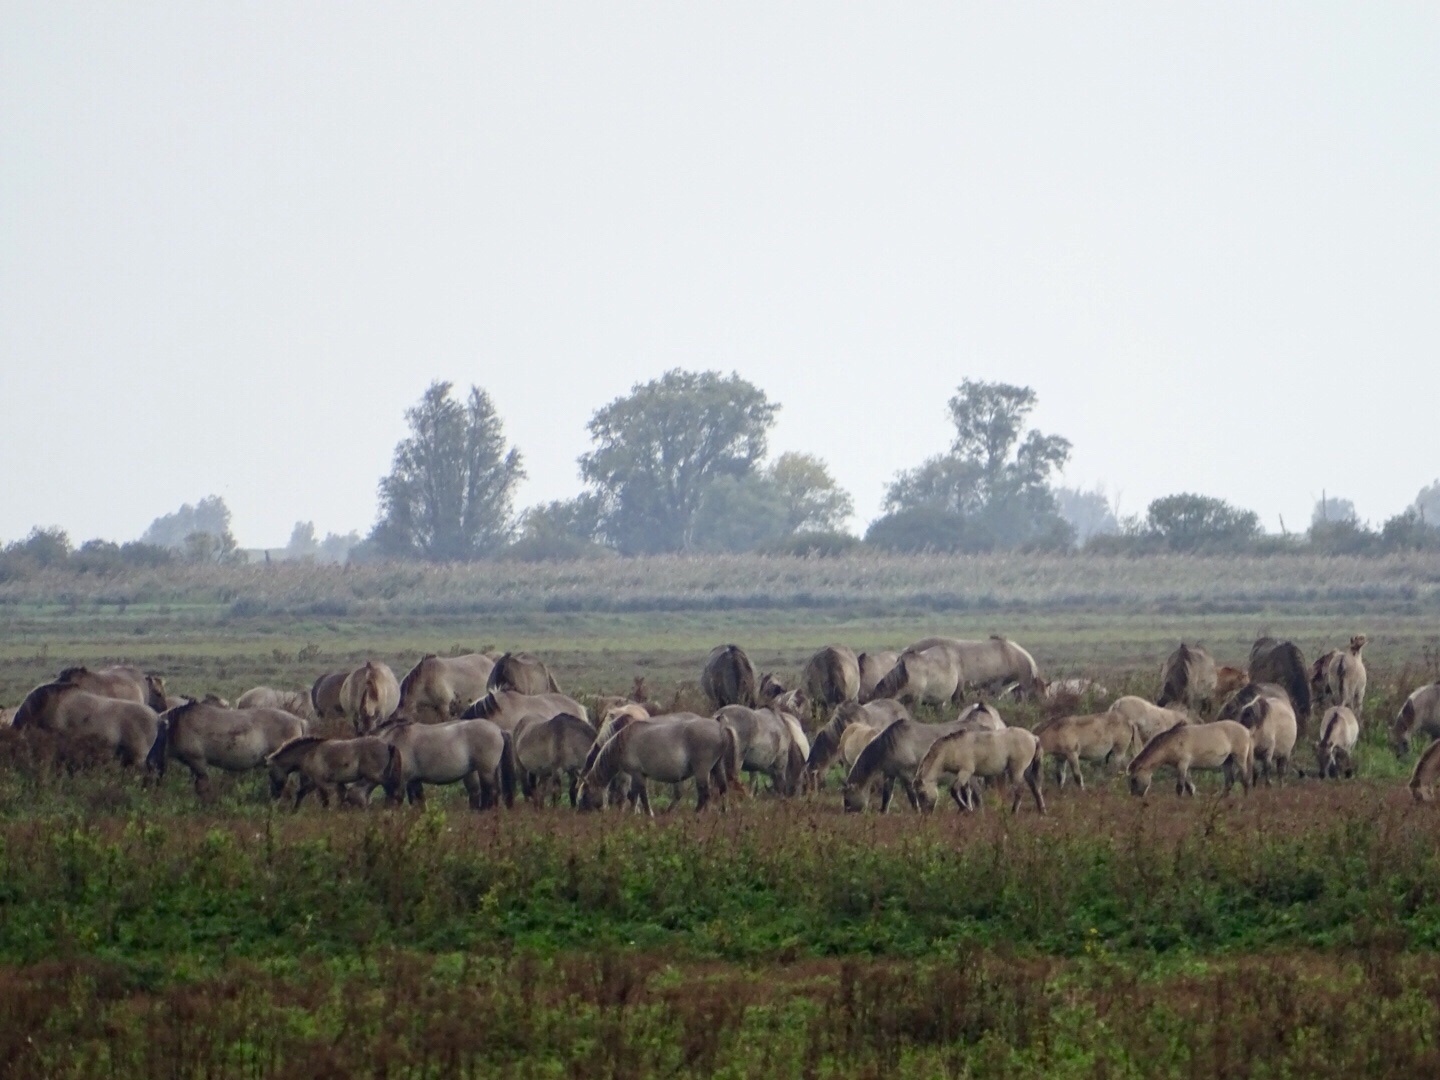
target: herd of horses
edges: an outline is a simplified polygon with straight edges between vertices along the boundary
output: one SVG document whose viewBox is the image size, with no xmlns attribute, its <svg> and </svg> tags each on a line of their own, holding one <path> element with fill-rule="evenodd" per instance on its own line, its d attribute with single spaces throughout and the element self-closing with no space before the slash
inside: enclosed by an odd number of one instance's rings
<svg viewBox="0 0 1440 1080">
<path fill-rule="evenodd" d="M 650 784 L 670 786 L 673 806 L 693 783 L 697 810 L 762 782 L 783 798 L 819 791 L 837 765 L 843 773 L 844 809 L 862 812 L 878 790 L 880 810 L 889 809 L 897 785 L 915 810 L 934 810 L 943 784 L 961 811 L 979 810 L 987 781 L 1010 791 L 1012 813 L 1028 793 L 1043 814 L 1046 763 L 1053 765 L 1056 784 L 1086 786 L 1081 766 L 1124 766 L 1132 793 L 1146 795 L 1158 770 L 1173 771 L 1178 795 L 1195 794 L 1192 772 L 1220 771 L 1226 791 L 1306 775 L 1295 755 L 1315 716 L 1315 775 L 1325 780 L 1353 776 L 1366 694 L 1365 636 L 1308 663 L 1295 643 L 1265 637 L 1254 643 L 1245 668 L 1218 666 L 1204 647 L 1183 643 L 1163 662 L 1156 700 L 1126 694 L 1098 713 L 1072 708 L 1108 695 L 1087 679 L 1044 680 L 1032 655 L 1010 639 L 925 638 L 898 652 L 859 652 L 837 644 L 816 651 L 793 689 L 757 669 L 740 647 L 729 643 L 711 650 L 700 676 L 710 714 L 662 709 L 646 699 L 642 678 L 630 697 L 590 697 L 589 706 L 565 694 L 542 660 L 525 652 L 424 657 L 401 680 L 379 659 L 317 678 L 308 692 L 255 687 L 234 702 L 171 696 L 162 676 L 128 665 L 68 668 L 30 692 L 7 719 L 12 726 L 85 742 L 161 781 L 172 761 L 187 767 L 202 799 L 210 788 L 210 772 L 266 772 L 272 797 L 282 797 L 296 774 L 295 806 L 314 791 L 322 803 L 367 803 L 378 787 L 390 803 L 423 801 L 426 786 L 461 783 L 475 809 L 514 805 L 517 793 L 542 804 L 565 797 L 580 810 L 626 805 L 650 813 Z M 1413 691 L 1390 727 L 1395 752 L 1405 755 L 1417 733 L 1432 737 L 1409 779 L 1413 798 L 1428 802 L 1440 773 L 1440 682 Z M 1006 723 L 995 703 L 1019 699 L 1045 703 L 1049 716 L 1031 729 Z M 349 725 L 347 738 L 322 735 Z"/>
</svg>

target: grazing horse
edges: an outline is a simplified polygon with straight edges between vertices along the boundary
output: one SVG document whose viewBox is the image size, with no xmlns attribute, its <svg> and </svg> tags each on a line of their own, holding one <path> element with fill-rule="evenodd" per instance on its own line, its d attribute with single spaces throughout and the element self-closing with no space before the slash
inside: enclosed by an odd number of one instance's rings
<svg viewBox="0 0 1440 1080">
<path fill-rule="evenodd" d="M 911 706 L 948 704 L 958 699 L 963 690 L 964 680 L 961 668 L 955 652 L 938 645 L 922 649 L 908 649 L 900 655 L 892 669 L 880 681 L 874 689 L 874 698 L 899 700 Z"/>
<path fill-rule="evenodd" d="M 801 781 L 809 748 L 793 719 L 775 708 L 753 709 L 736 704 L 719 709 L 714 718 L 732 731 L 736 740 L 742 771 L 767 775 L 776 793 L 787 796 L 795 794 Z"/>
<path fill-rule="evenodd" d="M 875 690 L 879 683 L 898 661 L 899 653 L 892 651 L 879 651 L 877 652 L 862 652 L 857 655 L 860 683 L 856 700 L 865 705 L 876 698 Z"/>
<path fill-rule="evenodd" d="M 409 721 L 390 721 L 375 733 L 398 750 L 398 766 L 388 771 L 385 786 L 388 803 L 398 805 L 404 796 L 413 804 L 424 804 L 423 784 L 445 785 L 461 781 L 466 789 L 472 810 L 495 808 L 502 799 L 507 807 L 513 806 L 516 783 L 516 762 L 511 735 L 486 719 L 463 719 L 426 725 Z"/>
<path fill-rule="evenodd" d="M 285 711 L 265 708 L 230 709 L 193 701 L 172 709 L 160 717 L 157 734 L 146 761 L 162 778 L 170 758 L 177 759 L 191 771 L 197 795 L 203 798 L 209 793 L 209 766 L 236 773 L 266 767 L 268 756 L 289 740 L 306 733 L 307 722 Z M 283 790 L 287 774 L 276 767 L 269 767 L 271 796 L 277 799 Z"/>
<path fill-rule="evenodd" d="M 562 692 L 557 682 L 544 663 L 537 657 L 527 652 L 506 652 L 495 660 L 486 683 L 486 690 L 505 690 L 532 695 L 551 693 L 558 694 Z"/>
<path fill-rule="evenodd" d="M 329 807 L 332 794 L 337 795 L 342 805 L 345 800 L 347 784 L 366 784 L 366 794 L 375 787 L 385 785 L 388 775 L 399 769 L 399 752 L 390 742 L 375 736 L 363 736 L 351 739 L 331 739 L 315 735 L 301 735 L 289 740 L 267 756 L 265 764 L 273 770 L 281 770 L 285 776 L 298 771 L 301 776 L 294 805 L 297 810 L 310 790 L 316 791 L 324 806 Z"/>
<path fill-rule="evenodd" d="M 1415 802 L 1432 802 L 1434 784 L 1440 777 L 1440 738 L 1428 746 L 1417 762 L 1408 785 Z"/>
<path fill-rule="evenodd" d="M 733 730 L 715 720 L 689 713 L 648 720 L 630 720 L 600 747 L 580 784 L 579 809 L 594 810 L 604 805 L 605 791 L 618 773 L 675 785 L 693 777 L 697 791 L 697 813 L 709 804 L 712 782 L 722 796 L 732 784 L 739 786 L 739 751 Z M 645 799 L 645 810 L 653 814 Z"/>
<path fill-rule="evenodd" d="M 1109 712 L 1118 716 L 1133 725 L 1137 732 L 1139 745 L 1143 745 L 1160 733 L 1182 724 L 1189 724 L 1191 719 L 1188 713 L 1181 709 L 1162 708 L 1138 696 L 1128 695 L 1118 699 L 1111 705 Z"/>
<path fill-rule="evenodd" d="M 17 729 L 31 728 L 52 732 L 67 740 L 88 740 L 104 746 L 124 765 L 135 765 L 144 761 L 155 739 L 159 724 L 158 715 L 146 704 L 92 693 L 71 682 L 52 682 L 35 687 L 14 711 L 11 723 Z"/>
<path fill-rule="evenodd" d="M 399 702 L 394 715 L 400 719 L 428 722 L 441 722 L 458 717 L 471 703 L 485 694 L 496 662 L 482 652 L 453 657 L 442 657 L 428 653 L 406 674 L 399 687 Z"/>
<path fill-rule="evenodd" d="M 980 808 L 980 800 L 970 785 L 974 778 L 1006 778 L 1013 788 L 1012 813 L 1017 812 L 1023 797 L 1022 779 L 1032 793 L 1038 812 L 1045 813 L 1045 806 L 1041 786 L 1041 771 L 1044 753 L 1035 735 L 1022 728 L 1012 727 L 997 731 L 960 731 L 936 739 L 917 767 L 914 782 L 922 811 L 932 812 L 938 800 L 938 781 L 942 776 L 953 775 L 951 795 L 962 810 L 973 811 Z"/>
<path fill-rule="evenodd" d="M 1293 752 L 1298 733 L 1295 715 L 1287 694 L 1269 695 L 1262 694 L 1245 706 L 1240 713 L 1239 722 L 1251 732 L 1253 743 L 1253 760 L 1260 766 L 1267 787 L 1271 786 L 1270 773 L 1273 765 L 1283 788 L 1285 772 Z"/>
<path fill-rule="evenodd" d="M 714 647 L 707 658 L 701 676 L 701 689 L 715 710 L 734 703 L 753 708 L 759 706 L 759 681 L 755 667 L 743 650 L 733 643 Z"/>
<path fill-rule="evenodd" d="M 1134 725 L 1120 713 L 1108 711 L 1098 714 L 1060 717 L 1043 723 L 1034 730 L 1043 753 L 1055 758 L 1057 786 L 1064 788 L 1067 769 L 1073 773 L 1080 790 L 1086 790 L 1080 766 L 1081 760 L 1107 765 L 1129 754 L 1138 741 L 1138 735 Z"/>
<path fill-rule="evenodd" d="M 942 637 L 926 638 L 909 646 L 909 650 L 916 651 L 939 646 L 951 653 L 960 669 L 963 688 L 999 688 L 1013 682 L 1019 683 L 1022 696 L 1032 696 L 1039 676 L 1038 667 L 1032 655 L 1019 645 L 1000 635 L 992 635 L 984 640 L 964 640 Z"/>
<path fill-rule="evenodd" d="M 1358 722 L 1363 722 L 1363 707 L 1367 681 L 1367 672 L 1362 653 L 1368 637 L 1361 634 L 1352 637 L 1347 650 L 1341 654 L 1333 669 L 1330 692 L 1337 704 L 1347 707 L 1353 712 Z"/>
<path fill-rule="evenodd" d="M 472 703 L 461 715 L 462 719 L 488 719 L 506 731 L 513 731 L 523 717 L 534 714 L 548 719 L 563 713 L 578 717 L 589 723 L 589 712 L 575 699 L 559 693 L 525 694 L 510 690 L 491 690 L 483 697 Z"/>
<path fill-rule="evenodd" d="M 835 706 L 858 699 L 861 684 L 858 658 L 853 650 L 845 646 L 829 645 L 818 650 L 807 662 L 802 673 L 801 684 L 812 702 L 824 706 Z"/>
<path fill-rule="evenodd" d="M 346 716 L 341 695 L 349 671 L 327 673 L 319 676 L 312 685 L 310 695 L 314 716 L 320 721 L 344 720 Z"/>
<path fill-rule="evenodd" d="M 921 723 L 906 717 L 892 723 L 865 746 L 847 777 L 844 790 L 844 808 L 850 812 L 863 811 L 868 804 L 869 790 L 878 779 L 882 782 L 881 812 L 888 810 L 896 781 L 900 783 L 911 805 L 918 810 L 920 805 L 914 785 L 915 772 L 925 754 L 937 739 L 957 731 L 989 729 L 988 716 L 984 728 L 975 722 L 958 720 L 940 724 Z"/>
<path fill-rule="evenodd" d="M 597 734 L 590 724 L 576 716 L 564 713 L 547 718 L 531 713 L 520 720 L 513 733 L 515 753 L 520 769 L 521 792 L 539 805 L 543 805 L 561 776 L 569 779 L 569 797 L 572 808 L 576 806 L 579 777 L 585 766 L 586 760 L 596 741 Z"/>
<path fill-rule="evenodd" d="M 286 691 L 264 686 L 259 686 L 246 691 L 235 701 L 235 707 L 240 709 L 255 708 L 277 708 L 306 720 L 313 718 L 314 714 L 310 697 L 305 691 Z"/>
<path fill-rule="evenodd" d="M 93 671 L 83 666 L 70 667 L 62 670 L 53 682 L 70 684 L 98 696 L 115 699 L 136 701 L 145 704 L 158 714 L 165 710 L 165 681 L 158 675 L 145 672 L 131 665 L 120 664 Z"/>
<path fill-rule="evenodd" d="M 1321 726 L 1321 736 L 1316 744 L 1318 773 L 1322 779 L 1337 778 L 1343 773 L 1346 777 L 1353 777 L 1355 772 L 1353 752 L 1359 736 L 1359 723 L 1351 710 L 1343 706 L 1333 706 L 1325 713 Z"/>
<path fill-rule="evenodd" d="M 1154 771 L 1162 767 L 1174 767 L 1177 778 L 1177 795 L 1195 795 L 1196 790 L 1190 775 L 1191 769 L 1217 769 L 1223 772 L 1225 780 L 1224 792 L 1228 794 L 1237 778 L 1248 795 L 1253 776 L 1253 742 L 1250 732 L 1242 725 L 1234 721 L 1223 720 L 1202 724 L 1183 724 L 1162 732 L 1149 741 L 1130 763 L 1127 770 L 1132 794 L 1142 797 L 1149 792 Z"/>
<path fill-rule="evenodd" d="M 357 735 L 369 733 L 381 722 L 391 717 L 399 705 L 400 695 L 399 683 L 390 667 L 381 661 L 367 660 L 365 664 L 348 675 L 341 689 L 341 704 Z"/>
<path fill-rule="evenodd" d="M 1194 710 L 1203 715 L 1209 711 L 1217 681 L 1215 662 L 1207 650 L 1200 646 L 1190 646 L 1183 642 L 1166 660 L 1161 671 L 1162 687 L 1156 704 L 1162 708 L 1177 704 Z"/>
<path fill-rule="evenodd" d="M 829 722 L 816 733 L 806 764 L 806 786 L 818 789 L 823 785 L 824 774 L 838 758 L 849 771 L 855 763 L 859 751 L 876 735 L 897 720 L 910 718 L 910 714 L 902 704 L 892 699 L 879 699 L 862 705 L 854 702 L 846 702 L 837 707 Z M 865 736 L 851 735 L 852 730 L 866 732 Z"/>
<path fill-rule="evenodd" d="M 1392 737 L 1395 750 L 1398 755 L 1408 754 L 1412 737 L 1417 733 L 1429 736 L 1433 739 L 1440 740 L 1440 681 L 1418 688 L 1409 695 L 1392 725 Z"/>
<path fill-rule="evenodd" d="M 1263 636 L 1255 642 L 1251 650 L 1248 667 L 1251 683 L 1273 683 L 1283 688 L 1289 697 L 1301 732 L 1303 735 L 1312 710 L 1312 699 L 1308 666 L 1300 649 L 1294 643 Z"/>
</svg>

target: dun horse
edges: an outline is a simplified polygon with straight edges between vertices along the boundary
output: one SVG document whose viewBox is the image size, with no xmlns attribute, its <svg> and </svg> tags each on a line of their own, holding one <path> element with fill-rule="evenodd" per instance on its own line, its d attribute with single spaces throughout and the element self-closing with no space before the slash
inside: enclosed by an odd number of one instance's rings
<svg viewBox="0 0 1440 1080">
<path fill-rule="evenodd" d="M 837 706 L 845 702 L 857 700 L 860 692 L 860 669 L 856 653 L 848 647 L 832 645 L 818 650 L 807 662 L 802 673 L 801 684 L 812 702 L 825 706 Z"/>
<path fill-rule="evenodd" d="M 523 717 L 517 725 L 513 734 L 515 753 L 520 769 L 521 791 L 539 805 L 545 804 L 561 777 L 569 778 L 568 794 L 571 806 L 576 807 L 579 777 L 596 739 L 596 730 L 577 716 L 562 713 L 548 719 L 533 713 Z"/>
<path fill-rule="evenodd" d="M 516 783 L 516 762 L 510 734 L 484 718 L 431 724 L 395 720 L 382 726 L 376 733 L 399 751 L 398 767 L 388 772 L 385 787 L 388 801 L 395 806 L 406 796 L 411 803 L 424 804 L 423 784 L 446 785 L 459 782 L 464 784 L 473 810 L 495 808 L 502 799 L 507 807 L 513 805 Z"/>
<path fill-rule="evenodd" d="M 157 714 L 145 703 L 94 694 L 68 682 L 55 682 L 41 685 L 30 692 L 13 714 L 12 726 L 18 729 L 32 728 L 52 732 L 68 740 L 87 740 L 104 747 L 126 766 L 143 762 L 155 740 L 159 725 Z"/>
<path fill-rule="evenodd" d="M 722 796 L 730 786 L 740 784 L 738 748 L 733 730 L 714 720 L 692 714 L 680 714 L 651 720 L 633 720 L 623 726 L 599 750 L 580 784 L 579 809 L 590 810 L 603 806 L 605 792 L 613 778 L 620 773 L 676 785 L 693 778 L 697 789 L 697 812 L 703 810 L 710 801 L 712 784 Z M 647 797 L 645 809 L 650 812 Z"/>
<path fill-rule="evenodd" d="M 732 643 L 715 647 L 708 656 L 701 675 L 701 689 L 715 710 L 734 703 L 754 708 L 759 705 L 759 681 L 755 667 L 743 650 Z"/>
<path fill-rule="evenodd" d="M 1178 704 L 1204 714 L 1209 712 L 1217 681 L 1215 662 L 1207 650 L 1200 646 L 1190 646 L 1183 642 L 1167 659 L 1162 667 L 1162 688 L 1156 704 L 1162 708 Z"/>
<path fill-rule="evenodd" d="M 464 719 L 488 719 L 506 731 L 513 731 L 521 719 L 528 715 L 538 715 L 547 719 L 563 713 L 578 717 L 589 723 L 589 713 L 578 701 L 561 693 L 525 694 L 510 690 L 492 690 L 471 705 L 461 714 Z"/>
<path fill-rule="evenodd" d="M 471 703 L 485 694 L 495 663 L 487 654 L 477 653 L 453 657 L 442 657 L 428 653 L 408 672 L 400 684 L 398 705 L 394 714 L 399 719 L 427 722 L 441 722 L 458 717 Z"/>
<path fill-rule="evenodd" d="M 348 675 L 341 689 L 341 704 L 357 735 L 367 734 L 394 713 L 399 704 L 400 692 L 399 684 L 389 666 L 379 661 L 370 660 Z"/>
<path fill-rule="evenodd" d="M 1012 727 L 997 731 L 959 731 L 936 740 L 921 760 L 914 779 L 921 809 L 926 812 L 933 810 L 938 800 L 938 781 L 944 776 L 953 776 L 951 795 L 960 809 L 971 811 L 980 809 L 980 801 L 970 782 L 977 778 L 1005 778 L 1013 789 L 1012 813 L 1017 812 L 1023 797 L 1022 779 L 1032 794 L 1038 812 L 1045 813 L 1045 806 L 1041 786 L 1041 770 L 1044 753 L 1036 736 L 1022 728 Z"/>
<path fill-rule="evenodd" d="M 302 735 L 289 740 L 266 757 L 266 765 L 273 770 L 280 770 L 285 776 L 298 771 L 301 777 L 294 804 L 297 811 L 308 792 L 316 791 L 323 805 L 328 807 L 334 794 L 344 804 L 347 785 L 364 783 L 366 794 L 376 786 L 384 786 L 388 776 L 399 770 L 399 751 L 384 739 L 374 736 L 363 736 L 351 739 L 329 739 L 322 736 Z"/>
<path fill-rule="evenodd" d="M 161 717 L 156 738 L 146 761 L 163 777 L 169 759 L 177 759 L 192 772 L 197 796 L 207 796 L 210 784 L 208 768 L 212 767 L 234 773 L 244 772 L 267 766 L 267 757 L 287 741 L 306 733 L 306 722 L 287 712 L 274 709 L 229 709 L 198 702 L 191 702 L 170 710 Z M 269 767 L 271 796 L 277 799 L 283 790 L 287 774 L 276 767 Z"/>
<path fill-rule="evenodd" d="M 1131 762 L 1127 769 L 1132 795 L 1141 796 L 1148 794 L 1154 771 L 1163 767 L 1175 768 L 1177 794 L 1195 796 L 1196 788 L 1189 775 L 1193 769 L 1217 769 L 1223 772 L 1225 780 L 1224 790 L 1227 795 L 1237 779 L 1248 794 L 1253 774 L 1253 744 L 1250 732 L 1242 725 L 1233 721 L 1217 721 L 1206 724 L 1180 725 L 1155 735 Z"/>
<path fill-rule="evenodd" d="M 1271 786 L 1271 771 L 1274 767 L 1283 788 L 1285 773 L 1292 756 L 1298 733 L 1295 715 L 1287 695 L 1261 695 L 1245 707 L 1240 714 L 1240 723 L 1251 731 L 1253 743 L 1253 760 L 1260 767 L 1267 787 Z"/>
<path fill-rule="evenodd" d="M 1359 724 L 1352 711 L 1344 706 L 1334 706 L 1326 711 L 1322 722 L 1320 738 L 1316 744 L 1318 773 L 1322 779 L 1354 776 L 1355 770 L 1353 752 L 1359 736 Z"/>
<path fill-rule="evenodd" d="M 488 677 L 486 685 L 486 690 L 505 690 L 532 695 L 562 692 L 557 682 L 544 663 L 537 657 L 527 652 L 506 652 L 496 659 Z"/>
<path fill-rule="evenodd" d="M 850 701 L 837 707 L 830 721 L 816 733 L 806 764 L 806 786 L 822 787 L 825 773 L 838 758 L 848 771 L 854 765 L 860 751 L 873 737 L 897 720 L 910 718 L 910 714 L 901 703 L 890 699 L 881 699 L 861 705 Z"/>
<path fill-rule="evenodd" d="M 1432 683 L 1417 689 L 1410 694 L 1392 725 L 1392 738 L 1397 755 L 1408 754 L 1412 738 L 1416 733 L 1440 740 L 1440 683 Z"/>
<path fill-rule="evenodd" d="M 1043 723 L 1035 729 L 1043 753 L 1055 758 L 1057 786 L 1064 787 L 1067 769 L 1073 773 L 1080 790 L 1086 789 L 1080 766 L 1082 760 L 1104 765 L 1123 758 L 1130 752 L 1139 739 L 1134 725 L 1121 714 L 1109 711 L 1098 714 L 1062 717 Z"/>
</svg>

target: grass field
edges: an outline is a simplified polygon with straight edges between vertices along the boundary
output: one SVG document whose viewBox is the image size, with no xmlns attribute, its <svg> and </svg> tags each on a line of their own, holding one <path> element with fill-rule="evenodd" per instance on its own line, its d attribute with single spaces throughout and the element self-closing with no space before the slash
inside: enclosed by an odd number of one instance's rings
<svg viewBox="0 0 1440 1080">
<path fill-rule="evenodd" d="M 425 811 L 291 812 L 270 805 L 259 777 L 224 778 L 203 807 L 178 774 L 153 791 L 111 764 L 80 768 L 53 740 L 0 731 L 0 1074 L 11 1076 L 1331 1076 L 1440 1074 L 1440 814 L 1411 802 L 1380 723 L 1362 743 L 1360 780 L 1340 784 L 1304 780 L 1224 801 L 1213 783 L 1182 803 L 1161 779 L 1145 801 L 1103 776 L 1084 794 L 1047 785 L 1050 813 L 843 815 L 834 790 L 793 802 L 758 796 L 700 817 L 683 806 L 654 820 L 526 807 L 479 815 L 439 792 Z M 120 602 L 0 585 L 0 702 L 8 703 L 67 663 L 133 659 L 164 672 L 176 691 L 233 695 L 257 682 L 292 687 L 371 654 L 401 669 L 423 652 L 486 647 L 535 649 L 575 693 L 622 692 L 641 674 L 655 698 L 692 700 L 701 659 L 714 643 L 737 640 L 763 665 L 791 675 L 817 645 L 896 646 L 927 633 L 1007 633 L 1032 649 L 1047 672 L 1098 675 L 1115 692 L 1153 692 L 1159 660 L 1183 636 L 1236 663 L 1262 630 L 1295 638 L 1310 655 L 1362 630 L 1371 637 L 1369 715 L 1389 720 L 1408 690 L 1438 674 L 1433 567 L 1420 562 L 1347 566 L 1349 598 L 1320 580 L 1308 605 L 1284 560 L 1175 560 L 1172 598 L 1147 560 L 1129 583 L 1119 563 L 957 560 L 789 560 L 805 589 L 827 574 L 833 602 L 804 604 L 757 560 L 702 563 L 611 566 L 534 570 L 504 610 L 463 610 L 464 589 L 499 592 L 476 571 L 417 571 L 410 589 L 319 614 L 283 575 L 256 607 L 221 572 L 168 583 L 169 592 Z M 956 583 L 969 574 L 993 602 L 930 607 L 913 597 L 925 580 Z M 542 600 L 570 572 L 591 598 L 564 611 Z M 673 603 L 631 607 L 683 570 Z M 765 604 L 720 603 L 746 574 Z M 314 596 L 343 587 L 346 571 L 315 572 Z M 1227 576 L 1228 600 L 1200 588 L 1206 575 Z M 1045 602 L 1066 589 L 1111 599 Z"/>
</svg>

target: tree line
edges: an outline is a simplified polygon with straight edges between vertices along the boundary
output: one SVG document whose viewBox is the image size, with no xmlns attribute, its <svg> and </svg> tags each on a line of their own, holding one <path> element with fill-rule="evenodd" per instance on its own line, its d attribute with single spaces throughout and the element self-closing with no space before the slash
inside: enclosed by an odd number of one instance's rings
<svg viewBox="0 0 1440 1080">
<path fill-rule="evenodd" d="M 898 474 L 887 488 L 883 512 L 859 537 L 845 530 L 855 506 L 822 459 L 802 452 L 768 455 L 768 437 L 781 406 L 740 375 L 673 369 L 599 408 L 586 426 L 593 446 L 577 460 L 583 489 L 573 497 L 515 511 L 515 489 L 525 475 L 521 453 L 505 439 L 502 422 L 487 392 L 475 385 L 461 398 L 449 382 L 435 381 L 405 414 L 409 434 L 395 447 L 390 472 L 378 481 L 379 517 L 367 536 L 330 534 L 320 541 L 311 522 L 298 522 L 281 557 L 321 561 L 372 560 L 464 561 L 498 557 L 539 560 L 683 552 L 706 553 L 836 554 L 863 546 L 891 552 L 1087 551 L 1134 554 L 1161 552 L 1377 554 L 1440 547 L 1440 480 L 1422 490 L 1413 505 L 1375 529 L 1359 520 L 1349 499 L 1323 496 L 1304 532 L 1266 535 L 1257 514 L 1209 496 L 1183 492 L 1153 500 L 1143 515 L 1122 518 L 1105 494 L 1055 484 L 1072 454 L 1069 439 L 1036 431 L 1028 421 L 1039 399 L 1031 388 L 966 378 L 946 404 L 954 436 L 946 450 Z M 0 580 L 61 563 L 97 570 L 176 561 L 222 563 L 241 559 L 223 499 L 212 496 L 156 519 L 139 541 L 121 545 L 95 539 L 74 550 L 63 530 L 40 529 L 0 550 Z"/>
</svg>

